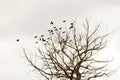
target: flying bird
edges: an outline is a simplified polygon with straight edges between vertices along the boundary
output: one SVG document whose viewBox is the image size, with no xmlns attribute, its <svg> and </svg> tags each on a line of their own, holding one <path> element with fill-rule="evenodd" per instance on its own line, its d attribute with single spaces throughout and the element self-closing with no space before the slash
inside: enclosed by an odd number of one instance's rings
<svg viewBox="0 0 120 80">
<path fill-rule="evenodd" d="M 63 27 L 58 28 L 61 30 L 62 28 Z"/>
<path fill-rule="evenodd" d="M 65 31 L 61 32 L 64 33 L 65 33 Z"/>
<path fill-rule="evenodd" d="M 65 22 L 66 22 L 66 20 L 62 21 Z"/>
<path fill-rule="evenodd" d="M 34 38 L 37 38 L 39 36 L 34 36 Z"/>
<path fill-rule="evenodd" d="M 52 20 L 50 23 L 52 26 L 54 24 Z"/>
<path fill-rule="evenodd" d="M 52 27 L 55 29 L 56 29 L 56 27 Z"/>
<path fill-rule="evenodd" d="M 44 35 L 41 35 L 42 38 Z"/>
<path fill-rule="evenodd" d="M 18 42 L 21 40 L 19 39 L 15 40 Z"/>
<path fill-rule="evenodd" d="M 38 43 L 38 41 L 34 42 L 37 43 Z"/>
<path fill-rule="evenodd" d="M 73 23 L 71 23 L 69 24 L 73 26 Z"/>
<path fill-rule="evenodd" d="M 57 31 L 58 29 L 57 28 L 53 31 Z"/>
</svg>

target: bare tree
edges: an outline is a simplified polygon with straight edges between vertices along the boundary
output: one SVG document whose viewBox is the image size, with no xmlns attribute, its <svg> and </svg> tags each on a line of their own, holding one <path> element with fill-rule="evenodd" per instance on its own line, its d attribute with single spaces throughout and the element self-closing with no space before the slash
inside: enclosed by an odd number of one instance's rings
<svg viewBox="0 0 120 80">
<path fill-rule="evenodd" d="M 56 27 L 52 21 L 50 24 L 50 25 L 54 27 L 48 31 L 49 36 L 47 37 L 46 37 L 43 35 L 39 36 L 41 37 L 36 36 L 33 38 L 39 38 L 39 41 L 35 43 L 40 44 L 39 48 L 37 48 L 38 53 L 34 54 L 37 56 L 32 57 L 29 55 L 27 53 L 24 48 L 24 53 L 27 60 L 31 65 L 37 71 L 48 80 L 86 80 L 90 80 L 94 78 L 105 76 L 108 76 L 110 72 L 106 69 L 107 63 L 110 61 L 102 60 L 97 60 L 95 56 L 98 52 L 100 50 L 106 47 L 107 43 L 108 42 L 106 38 L 109 34 L 99 34 L 99 36 L 98 37 L 98 32 L 100 28 L 100 24 L 99 24 L 93 28 L 91 28 L 89 23 L 87 19 L 83 24 L 82 27 L 78 27 L 75 22 L 70 23 L 69 26 L 70 27 Z M 68 22 L 64 21 L 62 22 L 65 24 Z"/>
</svg>

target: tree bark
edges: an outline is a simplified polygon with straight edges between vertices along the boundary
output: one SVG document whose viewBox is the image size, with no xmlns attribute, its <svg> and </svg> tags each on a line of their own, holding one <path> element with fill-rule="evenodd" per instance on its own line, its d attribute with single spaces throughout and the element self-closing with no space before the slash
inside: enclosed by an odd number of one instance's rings
<svg viewBox="0 0 120 80">
<path fill-rule="evenodd" d="M 81 80 L 81 75 L 77 70 L 76 76 L 77 76 L 75 80 Z"/>
</svg>

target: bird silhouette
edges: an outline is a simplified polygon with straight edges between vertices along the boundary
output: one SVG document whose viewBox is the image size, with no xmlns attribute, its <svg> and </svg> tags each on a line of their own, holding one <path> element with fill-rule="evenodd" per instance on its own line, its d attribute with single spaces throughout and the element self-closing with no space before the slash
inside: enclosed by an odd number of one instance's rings
<svg viewBox="0 0 120 80">
<path fill-rule="evenodd" d="M 42 38 L 44 35 L 41 35 Z"/>
<path fill-rule="evenodd" d="M 18 42 L 21 40 L 19 39 L 15 40 Z"/>
<path fill-rule="evenodd" d="M 61 30 L 62 28 L 63 27 L 58 28 Z"/>
<path fill-rule="evenodd" d="M 51 38 L 46 38 L 49 40 Z"/>
<path fill-rule="evenodd" d="M 55 29 L 57 27 L 52 27 Z"/>
<path fill-rule="evenodd" d="M 37 38 L 39 36 L 34 36 L 34 38 Z"/>
<path fill-rule="evenodd" d="M 51 30 L 48 30 L 49 33 Z"/>
<path fill-rule="evenodd" d="M 50 23 L 52 26 L 54 24 L 52 20 Z"/>
<path fill-rule="evenodd" d="M 41 38 L 38 39 L 41 40 Z"/>
<path fill-rule="evenodd" d="M 54 30 L 49 31 L 52 33 L 53 31 Z"/>
<path fill-rule="evenodd" d="M 54 35 L 54 33 L 51 34 Z"/>
<path fill-rule="evenodd" d="M 73 24 L 71 27 L 68 28 L 71 29 L 73 28 Z"/>
<path fill-rule="evenodd" d="M 66 22 L 66 20 L 62 21 L 65 22 Z"/>
<path fill-rule="evenodd" d="M 55 31 L 59 30 L 57 29 L 57 28 L 53 30 Z"/>
<path fill-rule="evenodd" d="M 73 26 L 73 23 L 71 23 L 69 24 Z"/>
<path fill-rule="evenodd" d="M 42 41 L 46 41 L 43 37 L 42 40 Z"/>
<path fill-rule="evenodd" d="M 65 33 L 65 31 L 61 32 L 64 33 Z"/>
<path fill-rule="evenodd" d="M 34 42 L 37 43 L 38 43 L 38 41 Z"/>
</svg>

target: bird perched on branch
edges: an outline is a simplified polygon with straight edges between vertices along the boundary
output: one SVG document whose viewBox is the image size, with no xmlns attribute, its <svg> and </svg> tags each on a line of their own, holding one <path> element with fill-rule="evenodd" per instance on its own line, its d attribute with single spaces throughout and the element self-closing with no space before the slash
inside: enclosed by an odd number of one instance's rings
<svg viewBox="0 0 120 80">
<path fill-rule="evenodd" d="M 71 27 L 68 28 L 71 29 L 73 28 L 73 24 Z"/>
<path fill-rule="evenodd" d="M 55 31 L 59 30 L 57 29 L 57 28 L 53 30 Z"/>
<path fill-rule="evenodd" d="M 38 39 L 41 41 L 41 38 Z"/>
<path fill-rule="evenodd" d="M 52 33 L 53 31 L 54 30 L 49 31 Z"/>
<path fill-rule="evenodd" d="M 61 30 L 62 28 L 63 27 L 58 28 Z"/>
<path fill-rule="evenodd" d="M 42 40 L 42 41 L 46 41 L 43 37 Z"/>
</svg>

